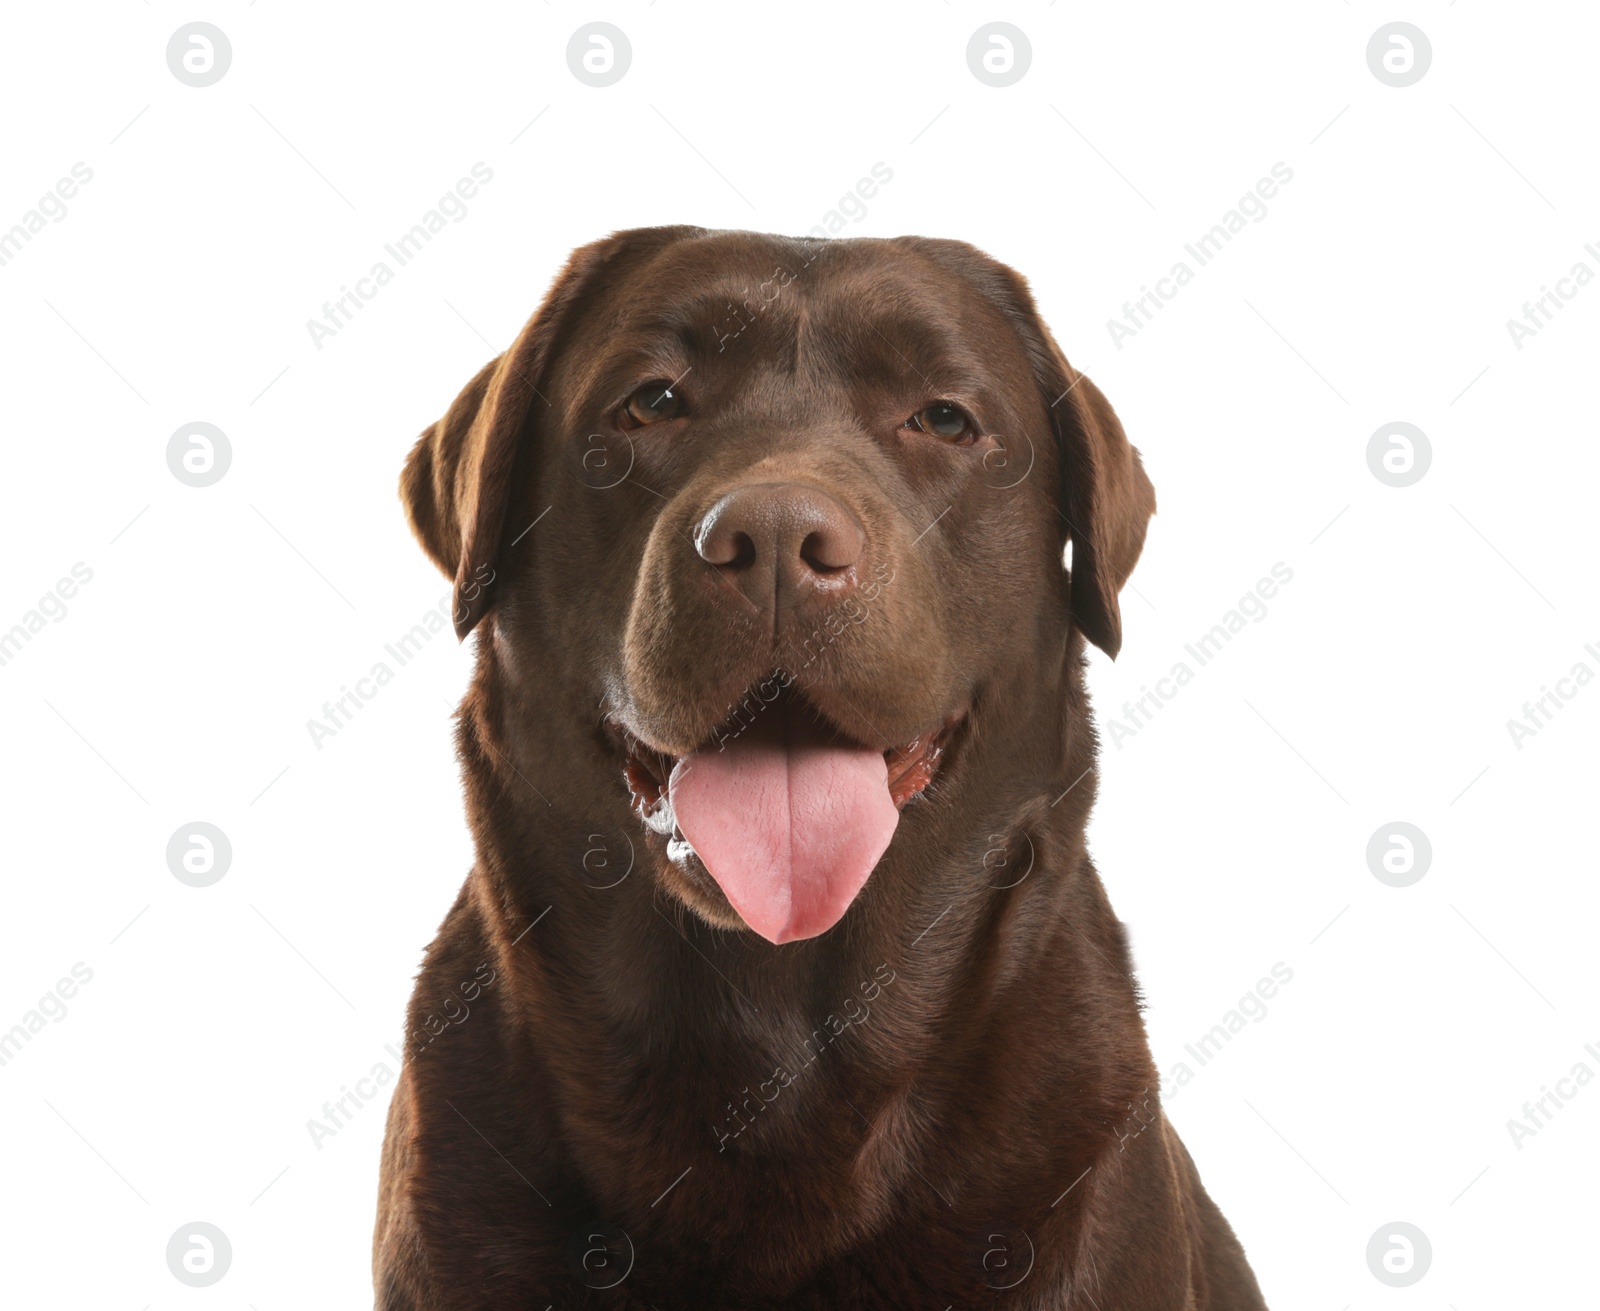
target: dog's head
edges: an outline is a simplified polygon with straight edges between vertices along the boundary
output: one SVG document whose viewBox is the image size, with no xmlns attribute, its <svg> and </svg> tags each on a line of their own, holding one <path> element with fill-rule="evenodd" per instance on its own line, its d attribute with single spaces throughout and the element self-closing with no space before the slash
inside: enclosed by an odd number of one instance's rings
<svg viewBox="0 0 1600 1311">
<path fill-rule="evenodd" d="M 1017 274 L 960 242 L 923 239 L 813 241 L 682 227 L 624 232 L 577 251 L 511 349 L 480 372 L 412 450 L 401 488 L 416 535 L 454 584 L 459 635 L 488 620 L 490 657 L 529 703 L 598 723 L 589 746 L 646 827 L 663 882 L 706 919 L 782 942 L 823 933 L 844 915 L 911 808 L 981 731 L 989 707 L 992 723 L 1022 723 L 1031 694 L 1057 695 L 1073 628 L 1113 657 L 1122 643 L 1118 593 L 1138 558 L 1155 499 L 1138 457 L 1100 391 L 1065 362 Z"/>
</svg>

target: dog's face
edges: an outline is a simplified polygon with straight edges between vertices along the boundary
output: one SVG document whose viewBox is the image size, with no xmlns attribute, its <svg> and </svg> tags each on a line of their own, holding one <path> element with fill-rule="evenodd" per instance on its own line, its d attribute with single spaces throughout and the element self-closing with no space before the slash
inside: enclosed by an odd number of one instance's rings
<svg viewBox="0 0 1600 1311">
<path fill-rule="evenodd" d="M 641 820 L 662 883 L 707 920 L 782 942 L 821 934 L 839 920 L 941 772 L 961 756 L 996 698 L 1025 699 L 1035 675 L 1060 668 L 1072 625 L 1114 656 L 1121 640 L 1117 593 L 1136 560 L 1155 501 L 1137 458 L 1099 392 L 1064 362 L 1017 275 L 960 243 L 917 239 L 820 242 L 690 228 L 624 233 L 578 251 L 512 349 L 481 373 L 416 446 L 401 485 L 418 537 L 456 583 L 458 633 L 492 615 L 492 656 L 522 704 L 566 707 L 593 720 L 592 759 Z M 1063 585 L 1063 546 L 1073 543 L 1071 589 Z"/>
</svg>

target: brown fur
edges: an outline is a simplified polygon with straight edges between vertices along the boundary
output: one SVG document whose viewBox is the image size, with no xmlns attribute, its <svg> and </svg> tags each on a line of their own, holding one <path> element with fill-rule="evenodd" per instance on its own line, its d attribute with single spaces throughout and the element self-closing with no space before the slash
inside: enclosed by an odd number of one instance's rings
<svg viewBox="0 0 1600 1311">
<path fill-rule="evenodd" d="M 410 1052 L 391 1107 L 374 1250 L 377 1305 L 385 1310 L 495 1307 L 896 1308 L 1000 1305 L 1097 1311 L 1251 1311 L 1264 1305 L 1241 1251 L 1161 1110 L 1124 934 L 1084 848 L 1097 747 L 1082 675 L 1085 638 L 1114 655 L 1122 642 L 1117 595 L 1137 560 L 1155 499 L 1138 457 L 1102 394 L 1065 362 L 1018 275 L 961 243 L 920 239 L 820 242 L 672 227 L 621 233 L 577 252 L 513 347 L 481 372 L 411 452 L 401 489 L 417 537 L 456 584 L 458 632 L 479 628 L 477 666 L 457 732 L 478 861 L 427 954 L 409 1014 Z M 776 947 L 747 930 L 696 860 L 674 861 L 632 812 L 614 725 L 669 755 L 693 750 L 775 667 L 788 671 L 811 704 L 857 741 L 886 751 L 964 713 L 932 786 L 907 804 L 890 847 L 845 919 L 820 937 Z M 753 614 L 694 551 L 693 526 L 729 488 L 780 478 L 823 486 L 863 524 L 873 585 L 851 612 Z M 612 416 L 636 386 L 681 375 L 691 415 L 671 431 L 620 432 Z M 965 448 L 899 429 L 907 416 L 944 397 L 963 399 L 986 435 Z"/>
</svg>

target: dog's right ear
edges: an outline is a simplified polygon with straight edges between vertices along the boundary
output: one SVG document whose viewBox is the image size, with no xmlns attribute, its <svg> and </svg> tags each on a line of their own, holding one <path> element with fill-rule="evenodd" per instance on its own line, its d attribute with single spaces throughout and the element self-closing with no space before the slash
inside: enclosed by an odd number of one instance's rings
<svg viewBox="0 0 1600 1311">
<path fill-rule="evenodd" d="M 400 493 L 413 531 L 432 560 L 454 581 L 454 627 L 463 640 L 491 606 L 516 454 L 520 441 L 546 421 L 551 405 L 541 389 L 554 348 L 575 321 L 579 309 L 595 294 L 601 273 L 625 249 L 668 241 L 681 230 L 653 229 L 618 233 L 575 251 L 553 283 L 542 304 L 507 351 L 484 367 L 456 398 L 443 418 L 424 431 L 409 454 L 400 482 Z"/>
<path fill-rule="evenodd" d="M 415 443 L 405 463 L 400 483 L 400 493 L 412 530 L 430 558 L 449 577 L 456 580 L 462 556 L 462 517 L 456 501 L 457 473 L 468 437 L 483 410 L 485 398 L 506 357 L 502 356 L 484 366 L 453 402 L 445 416 L 425 430 Z M 472 517 L 474 507 L 466 512 Z"/>
</svg>

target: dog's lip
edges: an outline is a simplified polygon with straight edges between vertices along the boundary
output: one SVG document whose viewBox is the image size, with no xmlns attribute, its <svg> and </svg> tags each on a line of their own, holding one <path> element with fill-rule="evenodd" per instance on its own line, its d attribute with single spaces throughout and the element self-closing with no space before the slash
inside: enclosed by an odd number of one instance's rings
<svg viewBox="0 0 1600 1311">
<path fill-rule="evenodd" d="M 950 715 L 938 728 L 922 734 L 908 743 L 885 752 L 890 793 L 897 808 L 903 808 L 910 799 L 926 790 L 937 774 L 944 754 L 952 736 L 965 720 L 965 711 Z"/>
<path fill-rule="evenodd" d="M 967 718 L 965 707 L 946 716 L 938 725 L 901 744 L 884 749 L 890 793 L 895 806 L 901 810 L 913 798 L 925 791 L 935 778 L 951 741 Z M 662 810 L 672 770 L 683 756 L 653 748 L 621 718 L 613 717 L 606 721 L 623 760 L 623 772 L 637 812 L 648 823 Z M 701 749 L 716 742 L 716 730 L 712 730 Z M 830 722 L 829 726 L 846 742 L 850 738 Z"/>
</svg>

